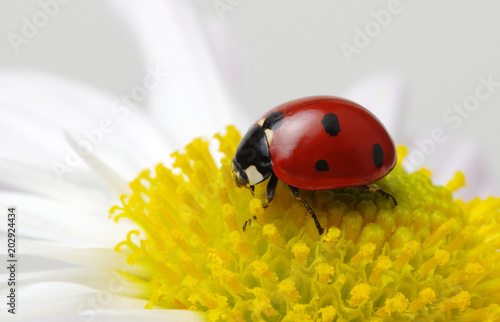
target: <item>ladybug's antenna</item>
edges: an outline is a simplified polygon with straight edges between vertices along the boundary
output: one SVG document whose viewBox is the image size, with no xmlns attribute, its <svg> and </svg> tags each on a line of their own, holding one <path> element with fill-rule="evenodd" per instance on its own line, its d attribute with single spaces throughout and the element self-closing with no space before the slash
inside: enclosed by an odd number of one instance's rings
<svg viewBox="0 0 500 322">
<path fill-rule="evenodd" d="M 246 186 L 247 185 L 243 186 L 251 191 L 249 192 L 251 192 L 252 196 L 256 196 L 255 195 L 254 191 L 255 189 L 254 185 Z"/>
<path fill-rule="evenodd" d="M 253 185 L 248 186 L 245 184 L 246 185 L 241 185 L 241 187 L 248 189 L 252 193 L 252 197 L 256 196 L 255 195 L 255 186 Z"/>
</svg>

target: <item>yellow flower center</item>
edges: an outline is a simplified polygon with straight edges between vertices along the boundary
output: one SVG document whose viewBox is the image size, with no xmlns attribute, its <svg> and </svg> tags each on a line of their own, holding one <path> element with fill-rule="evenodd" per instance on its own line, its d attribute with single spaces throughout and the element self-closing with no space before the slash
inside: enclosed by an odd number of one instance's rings
<svg viewBox="0 0 500 322">
<path fill-rule="evenodd" d="M 262 207 L 265 196 L 265 184 L 257 186 L 255 198 L 245 189 L 238 188 L 233 181 L 230 162 L 241 137 L 234 127 L 228 127 L 226 135 L 216 135 L 224 156 L 220 170 L 209 153 L 208 142 L 198 139 L 187 146 L 184 152 L 174 152 L 174 170 L 158 164 L 154 172 L 144 171 L 130 185 L 133 194 L 121 198 L 123 204 L 110 209 L 116 221 L 124 217 L 136 222 L 142 232 L 132 231 L 115 249 L 128 254 L 128 264 L 145 266 L 150 273 L 148 281 L 151 286 L 147 308 L 189 309 L 205 312 L 211 321 L 306 320 L 316 321 L 397 319 L 491 321 L 500 319 L 500 230 L 499 215 L 500 199 L 491 197 L 485 200 L 475 199 L 469 202 L 452 199 L 452 192 L 466 183 L 460 173 L 445 187 L 433 186 L 427 170 L 408 174 L 398 165 L 388 176 L 377 183 L 397 199 L 397 206 L 378 193 L 351 188 L 319 191 L 301 191 L 304 197 L 316 211 L 320 224 L 328 230 L 320 237 L 313 220 L 282 183 L 278 184 L 275 199 L 265 211 Z M 245 233 L 241 228 L 244 222 L 255 216 Z M 404 158 L 405 148 L 398 148 L 398 163 Z"/>
</svg>

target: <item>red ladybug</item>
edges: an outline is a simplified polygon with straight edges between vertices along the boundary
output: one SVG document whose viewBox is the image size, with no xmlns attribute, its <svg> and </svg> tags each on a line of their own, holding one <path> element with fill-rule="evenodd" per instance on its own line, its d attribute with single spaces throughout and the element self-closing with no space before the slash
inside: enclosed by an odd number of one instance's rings
<svg viewBox="0 0 500 322">
<path fill-rule="evenodd" d="M 250 128 L 239 144 L 232 162 L 235 182 L 240 187 L 244 186 L 250 188 L 253 194 L 254 186 L 270 177 L 267 187 L 267 200 L 265 209 L 273 199 L 278 179 L 289 185 L 293 195 L 302 202 L 308 212 L 312 215 L 319 233 L 322 234 L 324 230 L 319 223 L 313 209 L 299 194 L 299 189 L 319 190 L 358 186 L 362 188 L 377 191 L 396 202 L 393 196 L 381 190 L 375 185 L 368 185 L 384 177 L 394 168 L 396 161 L 395 145 L 381 122 L 368 110 L 350 100 L 329 96 L 312 96 L 291 101 L 278 106 L 270 111 L 259 121 Z M 251 220 L 245 222 L 244 229 Z"/>
</svg>

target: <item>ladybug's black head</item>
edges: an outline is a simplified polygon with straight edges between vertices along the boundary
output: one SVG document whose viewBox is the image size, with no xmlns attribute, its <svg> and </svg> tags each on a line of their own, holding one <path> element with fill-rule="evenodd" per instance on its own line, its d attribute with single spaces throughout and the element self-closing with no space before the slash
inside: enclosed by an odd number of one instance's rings
<svg viewBox="0 0 500 322">
<path fill-rule="evenodd" d="M 269 149 L 264 130 L 258 125 L 253 125 L 248 131 L 239 144 L 232 162 L 235 183 L 240 187 L 248 185 L 248 184 L 252 186 L 261 182 L 268 178 L 272 173 L 272 164 L 270 156 Z"/>
</svg>

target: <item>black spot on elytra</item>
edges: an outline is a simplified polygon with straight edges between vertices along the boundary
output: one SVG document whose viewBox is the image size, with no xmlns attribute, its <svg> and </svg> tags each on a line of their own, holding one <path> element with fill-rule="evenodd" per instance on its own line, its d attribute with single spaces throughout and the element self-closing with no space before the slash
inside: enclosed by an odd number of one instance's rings
<svg viewBox="0 0 500 322">
<path fill-rule="evenodd" d="M 379 168 L 382 167 L 384 159 L 384 153 L 383 149 L 381 145 L 377 143 L 376 142 L 373 146 L 372 152 L 373 156 L 373 159 L 375 167 Z"/>
<path fill-rule="evenodd" d="M 263 129 L 270 129 L 274 130 L 280 127 L 282 118 L 283 118 L 283 113 L 281 112 L 271 112 L 266 118 L 262 126 Z"/>
<path fill-rule="evenodd" d="M 316 170 L 319 171 L 327 171 L 329 170 L 329 166 L 326 160 L 318 160 L 315 165 Z"/>
<path fill-rule="evenodd" d="M 337 115 L 332 113 L 329 113 L 324 116 L 321 122 L 326 132 L 331 136 L 335 136 L 341 131 L 339 121 Z"/>
</svg>

